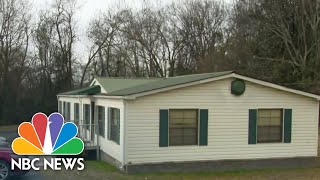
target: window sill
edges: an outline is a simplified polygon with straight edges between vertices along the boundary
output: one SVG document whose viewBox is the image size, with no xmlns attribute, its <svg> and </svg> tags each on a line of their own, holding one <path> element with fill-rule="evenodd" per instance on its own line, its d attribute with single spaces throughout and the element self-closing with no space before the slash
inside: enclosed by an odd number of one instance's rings
<svg viewBox="0 0 320 180">
<path fill-rule="evenodd" d="M 108 141 L 116 145 L 121 145 L 120 144 L 119 142 L 119 144 L 115 141 L 110 139 L 107 139 Z"/>
<path fill-rule="evenodd" d="M 260 145 L 265 145 L 268 144 L 266 145 L 271 144 L 287 144 L 289 143 L 279 142 L 257 142 L 256 145 L 262 144 Z"/>
<path fill-rule="evenodd" d="M 169 145 L 166 147 L 175 148 L 179 148 L 192 147 L 207 147 L 208 145 L 205 146 L 201 145 Z"/>
</svg>

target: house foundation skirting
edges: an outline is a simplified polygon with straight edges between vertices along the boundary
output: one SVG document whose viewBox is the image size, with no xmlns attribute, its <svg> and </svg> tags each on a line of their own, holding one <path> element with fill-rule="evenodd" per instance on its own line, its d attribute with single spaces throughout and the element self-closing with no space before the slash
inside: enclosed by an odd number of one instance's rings
<svg viewBox="0 0 320 180">
<path fill-rule="evenodd" d="M 100 149 L 100 160 L 104 161 L 111 164 L 117 168 L 121 170 L 120 168 L 121 166 L 121 162 L 120 162 L 111 156 L 106 153 Z"/>
<path fill-rule="evenodd" d="M 295 158 L 288 158 L 266 159 L 244 160 L 230 160 L 208 161 L 201 161 L 195 162 L 197 161 L 190 162 L 164 163 L 142 164 L 135 164 L 127 165 L 123 171 L 130 173 L 158 172 L 184 172 L 217 171 L 215 172 L 222 171 L 245 170 L 267 169 L 280 168 L 291 168 L 320 167 L 320 158 L 314 157 L 299 157 Z"/>
</svg>

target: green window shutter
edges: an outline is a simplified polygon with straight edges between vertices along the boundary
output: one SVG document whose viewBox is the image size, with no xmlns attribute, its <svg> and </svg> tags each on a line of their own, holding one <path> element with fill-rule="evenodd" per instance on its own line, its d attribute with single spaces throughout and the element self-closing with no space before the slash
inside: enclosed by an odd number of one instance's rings
<svg viewBox="0 0 320 180">
<path fill-rule="evenodd" d="M 112 108 L 108 107 L 108 112 L 107 127 L 107 139 L 110 140 L 111 140 L 111 113 L 110 115 L 111 111 L 111 109 Z"/>
<path fill-rule="evenodd" d="M 166 109 L 161 109 L 159 114 L 160 114 L 159 132 L 159 147 L 168 147 L 168 133 L 169 135 L 168 129 L 169 117 L 168 119 L 169 111 Z"/>
<path fill-rule="evenodd" d="M 199 135 L 199 145 L 208 145 L 208 109 L 201 109 L 200 112 L 200 123 L 199 132 L 200 130 Z"/>
<path fill-rule="evenodd" d="M 250 109 L 249 112 L 249 119 L 248 136 L 248 144 L 256 144 L 257 126 L 256 128 L 257 120 L 257 110 L 255 109 Z"/>
<path fill-rule="evenodd" d="M 120 109 L 117 109 L 116 113 L 117 111 L 117 132 L 116 130 L 117 134 L 116 143 L 119 144 L 120 144 Z"/>
<path fill-rule="evenodd" d="M 105 137 L 105 108 L 103 105 L 102 110 L 101 114 L 102 112 L 102 117 L 101 122 L 102 120 L 101 126 L 102 136 Z"/>
<path fill-rule="evenodd" d="M 284 143 L 291 143 L 291 139 L 292 125 L 292 109 L 285 109 L 284 112 Z"/>
</svg>

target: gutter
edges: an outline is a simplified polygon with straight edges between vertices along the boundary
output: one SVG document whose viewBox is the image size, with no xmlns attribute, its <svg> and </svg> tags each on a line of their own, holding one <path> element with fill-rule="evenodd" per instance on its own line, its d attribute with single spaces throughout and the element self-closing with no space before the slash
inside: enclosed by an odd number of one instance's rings
<svg viewBox="0 0 320 180">
<path fill-rule="evenodd" d="M 59 94 L 55 96 L 60 97 L 70 97 L 68 98 L 72 97 L 70 98 L 76 98 L 89 97 L 89 95 L 61 95 L 63 94 L 59 95 Z"/>
<path fill-rule="evenodd" d="M 112 99 L 119 99 L 130 100 L 137 99 L 135 97 L 131 96 L 113 96 L 99 95 L 93 95 L 93 97 L 97 98 Z"/>
</svg>

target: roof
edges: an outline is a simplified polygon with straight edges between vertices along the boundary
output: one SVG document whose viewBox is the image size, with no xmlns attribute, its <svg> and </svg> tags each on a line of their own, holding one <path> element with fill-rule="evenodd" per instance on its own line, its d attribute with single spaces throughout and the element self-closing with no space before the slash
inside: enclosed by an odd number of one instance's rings
<svg viewBox="0 0 320 180">
<path fill-rule="evenodd" d="M 232 73 L 232 71 L 227 71 L 225 72 L 208 73 L 202 74 L 188 75 L 182 76 L 172 77 L 161 79 L 156 80 L 151 82 L 130 87 L 108 93 L 107 94 L 107 95 L 112 96 L 125 96 L 140 93 L 158 89 L 174 86 L 183 84 L 202 80 L 226 75 Z"/>
<path fill-rule="evenodd" d="M 122 78 L 103 78 L 99 77 L 94 79 L 102 86 L 105 91 L 109 93 L 118 91 L 124 89 L 141 85 L 152 82 L 160 80 L 162 78 L 145 78 L 141 79 L 137 78 L 126 78 L 128 79 Z"/>
<path fill-rule="evenodd" d="M 93 85 L 95 86 L 91 86 L 75 90 L 62 93 L 58 94 L 61 95 L 93 95 L 101 92 L 101 87 L 98 85 Z"/>
<path fill-rule="evenodd" d="M 217 80 L 221 79 L 230 78 L 236 78 L 246 80 L 246 81 L 262 85 L 281 90 L 313 98 L 320 100 L 320 96 L 310 93 L 292 89 L 282 86 L 268 82 L 252 78 L 238 74 L 232 71 L 227 71 L 223 72 L 219 72 L 189 75 L 172 77 L 164 78 L 146 78 L 142 79 L 136 78 L 97 78 L 93 81 L 89 87 L 76 90 L 60 94 L 58 95 L 101 95 L 105 97 L 112 98 L 117 98 L 122 97 L 133 98 L 146 95 L 178 88 Z M 101 89 L 104 89 L 106 93 L 101 93 L 101 90 L 98 91 L 95 87 L 101 85 Z"/>
</svg>

